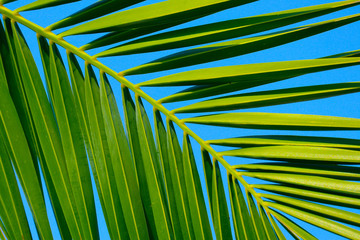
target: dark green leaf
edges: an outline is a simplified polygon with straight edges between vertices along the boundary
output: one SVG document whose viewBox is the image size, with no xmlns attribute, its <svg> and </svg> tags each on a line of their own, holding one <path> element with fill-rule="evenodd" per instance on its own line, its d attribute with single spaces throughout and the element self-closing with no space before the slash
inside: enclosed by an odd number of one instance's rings
<svg viewBox="0 0 360 240">
<path fill-rule="evenodd" d="M 258 136 L 250 136 L 238 138 L 234 138 L 214 140 L 206 141 L 210 144 L 226 146 L 239 147 L 265 146 L 280 146 L 284 145 L 293 146 L 306 146 L 329 147 L 351 149 L 360 149 L 360 140 L 352 139 L 341 138 L 319 137 L 304 136 L 286 135 L 260 135 Z"/>
<path fill-rule="evenodd" d="M 233 57 L 266 49 L 281 45 L 301 39 L 317 34 L 345 25 L 360 20 L 360 14 L 355 15 L 349 16 L 343 18 L 330 20 L 325 22 L 294 28 L 286 31 L 282 31 L 270 34 L 237 40 L 230 41 L 213 44 L 200 47 L 173 54 L 153 61 L 143 65 L 138 66 L 134 68 L 123 71 L 123 75 L 131 75 L 148 73 L 161 71 L 200 64 Z"/>
<path fill-rule="evenodd" d="M 184 122 L 209 125 L 231 127 L 258 129 L 290 130 L 355 130 L 360 129 L 360 119 L 350 118 L 315 115 L 294 114 L 274 113 L 267 113 L 246 112 L 242 113 L 230 113 L 211 115 L 197 117 L 185 119 Z"/>
<path fill-rule="evenodd" d="M 360 82 L 355 82 L 353 83 L 345 83 L 322 85 L 282 89 L 278 90 L 266 91 L 226 96 L 226 97 L 217 98 L 193 104 L 173 110 L 176 113 L 188 113 L 207 112 L 222 111 L 242 109 L 263 107 L 298 102 L 324 98 L 357 92 L 360 91 Z"/>
<path fill-rule="evenodd" d="M 349 7 L 359 4 L 356 0 L 352 0 L 350 1 L 344 1 L 313 6 L 277 12 L 250 17 L 237 19 L 214 23 L 193 27 L 162 33 L 132 41 L 110 49 L 96 55 L 98 56 L 105 56 L 131 54 L 149 52 L 177 48 L 201 44 L 239 37 L 264 31 L 288 25 L 326 14 Z"/>
</svg>

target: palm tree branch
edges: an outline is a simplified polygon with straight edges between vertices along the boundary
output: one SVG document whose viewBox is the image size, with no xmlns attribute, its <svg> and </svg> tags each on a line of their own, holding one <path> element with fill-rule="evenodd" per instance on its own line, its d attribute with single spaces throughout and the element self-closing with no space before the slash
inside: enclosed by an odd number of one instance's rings
<svg viewBox="0 0 360 240">
<path fill-rule="evenodd" d="M 3 6 L 0 6 L 0 13 L 14 21 L 15 21 L 29 28 L 41 36 L 42 36 L 64 48 L 69 52 L 73 53 L 98 69 L 108 74 L 142 98 L 150 103 L 156 109 L 160 111 L 173 122 L 177 124 L 183 131 L 199 143 L 202 148 L 210 153 L 215 159 L 221 163 L 226 170 L 237 178 L 257 199 L 261 204 L 262 199 L 257 197 L 255 190 L 241 177 L 241 173 L 237 172 L 227 161 L 204 140 L 183 123 L 185 121 L 180 120 L 173 112 L 167 109 L 161 104 L 147 94 L 137 86 L 126 79 L 110 68 L 100 62 L 95 58 L 79 48 L 69 43 L 62 38 L 50 31 L 32 22 L 11 10 Z"/>
<path fill-rule="evenodd" d="M 183 131 L 193 138 L 207 151 L 229 171 L 233 175 L 237 176 L 239 173 L 232 168 L 230 164 L 225 161 L 222 156 L 209 145 L 206 141 L 201 138 L 189 128 L 185 125 L 183 120 L 181 120 L 171 111 L 167 109 L 161 104 L 147 94 L 137 86 L 118 74 L 118 73 L 106 66 L 90 55 L 73 45 L 69 43 L 57 35 L 38 25 L 24 18 L 18 14 L 3 6 L 0 6 L 0 13 L 14 21 L 15 21 L 29 28 L 34 31 L 38 34 L 63 47 L 69 52 L 73 53 L 87 62 L 92 65 L 96 67 L 100 70 L 108 74 L 122 84 L 133 91 L 136 94 L 142 98 L 150 103 L 155 108 L 160 111 L 173 122 L 177 124 Z"/>
<path fill-rule="evenodd" d="M 15 11 L 13 11 L 5 7 L 0 4 L 0 14 L 31 29 L 39 35 L 47 39 L 51 42 L 63 47 L 69 53 L 73 53 L 91 65 L 106 73 L 131 90 L 138 96 L 150 103 L 155 109 L 163 113 L 168 119 L 168 120 L 173 122 L 181 128 L 184 133 L 192 137 L 201 147 L 204 150 L 211 154 L 216 161 L 220 162 L 225 169 L 243 185 L 247 192 L 251 194 L 256 200 L 259 205 L 264 209 L 269 219 L 272 219 L 272 211 L 269 205 L 263 200 L 261 195 L 255 191 L 255 187 L 246 182 L 243 176 L 247 172 L 238 172 L 236 168 L 232 166 L 224 159 L 222 154 L 213 149 L 208 142 L 204 140 L 194 132 L 185 124 L 184 120 L 179 119 L 174 113 L 163 106 L 160 101 L 155 100 L 146 93 L 138 86 L 129 81 L 120 74 L 98 61 L 95 57 L 90 55 L 83 50 L 65 41 L 62 37 L 51 32 L 48 28 L 44 28 L 34 23 L 23 17 Z"/>
</svg>

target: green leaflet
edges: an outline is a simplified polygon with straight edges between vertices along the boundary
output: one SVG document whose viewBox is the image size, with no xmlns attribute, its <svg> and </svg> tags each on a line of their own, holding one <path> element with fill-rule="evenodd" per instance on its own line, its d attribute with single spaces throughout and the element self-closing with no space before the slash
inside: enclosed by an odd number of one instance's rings
<svg viewBox="0 0 360 240">
<path fill-rule="evenodd" d="M 140 188 L 140 192 L 147 220 L 148 220 L 148 228 L 150 237 L 155 238 L 157 237 L 157 233 L 153 210 L 151 207 L 151 200 L 150 191 L 148 185 L 148 181 L 146 176 L 145 157 L 143 157 L 141 150 L 142 146 L 140 143 L 139 133 L 137 128 L 136 107 L 130 94 L 129 89 L 124 86 L 122 86 L 123 105 L 125 116 L 127 130 L 127 134 L 129 141 L 129 143 L 134 161 L 134 166 L 136 170 L 137 180 Z"/>
<path fill-rule="evenodd" d="M 159 101 L 165 103 L 171 102 L 182 101 L 201 98 L 208 97 L 213 97 L 217 95 L 236 91 L 250 88 L 270 83 L 279 81 L 309 73 L 308 71 L 304 73 L 299 73 L 299 75 L 295 75 L 283 78 L 281 77 L 268 81 L 269 80 L 261 81 L 247 81 L 233 82 L 221 84 L 220 85 L 216 84 L 210 85 L 199 85 L 192 87 L 190 87 L 184 90 L 166 97 Z M 321 58 L 321 59 L 341 57 L 359 57 L 359 50 L 347 52 L 325 57 Z"/>
<path fill-rule="evenodd" d="M 232 238 L 231 227 L 229 213 L 225 196 L 225 192 L 220 171 L 219 164 L 216 160 L 212 169 L 212 176 L 211 178 L 212 182 L 212 186 L 211 209 L 213 216 L 213 222 L 217 240 L 218 239 L 222 239 L 224 240 Z"/>
<path fill-rule="evenodd" d="M 286 186 L 280 185 L 273 185 L 269 184 L 265 185 L 261 184 L 256 184 L 251 187 L 272 192 L 295 197 L 302 199 L 314 201 L 323 203 L 336 205 L 348 207 L 359 208 L 360 204 L 357 197 L 344 196 L 340 194 L 330 193 L 326 193 L 317 191 L 313 191 L 308 189 L 300 189 L 293 187 Z"/>
<path fill-rule="evenodd" d="M 270 209 L 268 209 L 267 212 L 268 219 L 270 220 L 271 225 L 273 228 L 275 232 L 278 239 L 281 240 L 286 240 L 286 239 L 284 235 L 278 225 L 275 221 L 272 215 L 271 214 Z"/>
<path fill-rule="evenodd" d="M 327 218 L 345 223 L 348 223 L 356 226 L 360 226 L 360 215 L 355 213 L 336 208 L 310 202 L 287 197 L 280 196 L 271 194 L 260 194 L 262 198 L 266 198 L 278 202 L 276 203 L 281 203 L 311 213 L 315 213 L 319 216 L 322 216 Z"/>
<path fill-rule="evenodd" d="M 165 194 L 164 190 L 164 184 L 159 161 L 154 141 L 151 127 L 146 113 L 143 105 L 140 98 L 138 96 L 137 100 L 136 119 L 142 156 L 144 160 L 144 165 L 147 183 L 148 184 L 150 199 L 151 203 L 146 203 L 151 204 L 151 208 L 153 213 L 154 222 L 156 227 L 156 235 L 161 239 L 169 239 L 173 237 L 173 232 L 170 223 L 170 217 Z"/>
<path fill-rule="evenodd" d="M 109 221 L 108 222 L 109 233 L 112 238 L 119 239 L 128 239 L 129 237 L 123 213 L 118 191 L 117 190 L 116 184 L 110 184 L 116 182 L 113 168 L 111 160 L 111 156 L 109 146 L 106 137 L 104 121 L 100 101 L 100 91 L 95 74 L 93 71 L 91 66 L 87 64 L 85 67 L 85 93 L 87 118 L 89 122 L 89 135 L 90 143 L 93 149 L 94 165 L 98 178 L 100 189 L 100 194 L 102 193 L 102 197 L 105 205 L 104 210 Z"/>
<path fill-rule="evenodd" d="M 6 164 L 7 159 L 5 155 L 8 151 L 8 157 L 13 161 L 7 165 L 13 172 L 11 164 L 16 169 L 17 175 L 20 181 L 34 218 L 39 235 L 44 238 L 53 239 L 49 222 L 48 221 L 45 204 L 40 186 L 25 135 L 24 133 L 14 105 L 7 88 L 0 88 L 0 94 L 1 98 L 0 105 L 0 136 L 2 143 L 1 152 L 2 164 Z M 16 227 L 16 225 L 11 228 L 13 228 L 14 236 L 20 235 L 31 237 L 30 232 L 27 225 L 23 225 Z M 25 223 L 18 218 L 21 216 L 8 216 L 9 221 L 12 221 L 11 225 L 14 224 L 15 219 L 18 219 L 18 224 L 23 224 Z M 16 201 L 5 202 L 2 204 L 19 203 L 21 198 Z M 16 196 L 16 190 L 11 189 L 11 191 L 14 195 L 10 194 L 12 198 Z M 12 175 L 10 173 L 5 175 L 10 181 Z M 1 195 L 1 200 L 4 201 L 6 196 Z M 15 209 L 20 212 L 14 214 L 21 214 L 21 209 Z M 12 211 L 10 207 L 3 205 L 10 211 Z M 13 184 L 17 185 L 15 178 Z M 19 229 L 20 226 L 20 233 L 16 233 Z M 4 143 L 6 146 L 6 152 L 5 149 Z"/>
<path fill-rule="evenodd" d="M 80 121 L 80 126 L 85 143 L 89 160 L 91 166 L 94 179 L 98 193 L 100 202 L 103 209 L 104 217 L 109 230 L 110 236 L 114 236 L 112 234 L 114 227 L 116 221 L 110 220 L 113 213 L 107 214 L 106 208 L 111 205 L 111 198 L 105 198 L 105 193 L 107 190 L 106 183 L 106 179 L 100 179 L 97 168 L 94 157 L 95 155 L 94 151 L 95 151 L 90 138 L 90 127 L 88 118 L 86 101 L 85 94 L 85 83 L 83 74 L 81 69 L 75 57 L 72 53 L 68 53 L 69 70 L 71 78 L 71 83 L 74 96 L 74 102 L 79 121 Z M 100 185 L 105 184 L 102 186 Z"/>
<path fill-rule="evenodd" d="M 50 50 L 49 63 L 43 63 L 50 65 L 49 81 L 52 85 L 48 86 L 52 93 L 52 102 L 60 133 L 71 184 L 74 195 L 76 208 L 78 213 L 78 218 L 81 228 L 81 235 L 89 239 L 98 239 L 99 235 L 97 230 L 97 226 L 94 201 L 90 175 L 84 142 L 81 131 L 75 108 L 74 98 L 68 78 L 66 70 L 56 45 L 50 43 Z"/>
<path fill-rule="evenodd" d="M 276 203 L 270 202 L 266 202 L 266 203 L 269 207 L 274 208 L 295 217 L 299 219 L 314 225 L 322 228 L 331 232 L 333 232 L 341 236 L 343 236 L 350 239 L 355 239 L 360 237 L 360 232 L 354 229 L 336 222 L 327 219 L 307 212 L 302 211 L 283 205 Z"/>
<path fill-rule="evenodd" d="M 199 177 L 191 144 L 190 139 L 188 135 L 184 135 L 183 144 L 184 177 L 186 183 L 186 187 L 188 194 L 189 204 L 192 222 L 193 226 L 200 226 L 198 227 L 194 227 L 194 231 L 196 239 L 211 239 L 212 237 L 209 221 L 207 213 L 204 199 L 201 187 L 200 177 Z"/>
<path fill-rule="evenodd" d="M 323 59 L 301 60 L 265 63 L 249 64 L 212 68 L 193 70 L 174 74 L 158 78 L 140 83 L 139 86 L 173 86 L 196 85 L 207 85 L 211 84 L 218 85 L 228 83 L 232 83 L 241 82 L 246 85 L 260 85 L 300 75 L 344 67 L 355 65 L 359 64 L 360 58 L 353 57 L 355 58 L 335 58 Z"/>
<path fill-rule="evenodd" d="M 309 161 L 316 161 L 325 163 L 328 162 L 344 164 L 360 164 L 360 155 L 359 151 L 343 149 L 331 148 L 317 147 L 295 146 L 266 146 L 264 147 L 255 147 L 239 149 L 222 152 L 223 155 L 230 156 L 234 156 L 251 158 L 262 159 L 278 160 L 291 161 L 300 161 L 304 160 Z"/>
<path fill-rule="evenodd" d="M 202 149 L 202 154 L 206 185 L 210 205 L 210 209 L 214 228 L 217 239 L 231 239 L 232 237 L 230 221 L 225 195 L 224 188 L 222 180 L 218 162 L 212 163 L 209 153 L 206 150 Z"/>
<path fill-rule="evenodd" d="M 117 13 L 97 19 L 73 28 L 60 35 L 65 36 L 87 33 L 106 32 L 124 30 L 141 27 L 145 24 L 148 26 L 160 25 L 164 25 L 165 22 L 172 22 L 178 24 L 194 19 L 193 16 L 202 17 L 221 10 L 250 2 L 252 1 L 246 1 L 216 0 L 188 1 L 181 0 L 177 1 L 170 0 L 157 3 Z"/>
<path fill-rule="evenodd" d="M 344 57 L 359 57 L 360 55 L 360 50 L 355 50 L 353 51 L 347 52 L 333 55 L 326 57 L 329 58 Z"/>
<path fill-rule="evenodd" d="M 31 238 L 30 228 L 29 227 L 22 202 L 19 189 L 14 171 L 9 154 L 7 152 L 6 148 L 4 144 L 7 140 L 3 134 L 3 129 L 1 129 L 0 136 L 1 141 L 0 146 L 0 188 L 2 192 L 0 196 L 0 205 L 2 205 L 0 216 L 4 221 L 9 233 L 9 237 L 16 238 L 20 238 L 24 237 Z M 1 101 L 7 102 L 6 101 L 3 94 Z M 3 110 L 1 109 L 0 115 L 2 118 Z"/>
<path fill-rule="evenodd" d="M 208 24 L 162 33 L 132 41 L 118 46 L 97 54 L 99 57 L 149 52 L 183 47 L 201 44 L 239 37 L 264 31 L 280 27 L 333 12 L 342 9 L 359 4 L 356 0 L 349 1 L 344 1 L 301 8 L 243 18 Z"/>
<path fill-rule="evenodd" d="M 9 46 L 10 42 L 7 42 L 8 35 L 4 31 L 2 24 L 0 24 L 0 54 L 2 55 L 1 59 L 0 74 L 0 81 L 1 87 L 8 89 L 18 113 L 26 138 L 27 138 L 29 147 L 36 172 L 37 172 L 38 180 L 40 183 L 40 173 L 38 165 L 37 156 L 36 152 L 39 145 L 35 143 L 34 126 L 24 91 L 24 88 L 21 82 L 21 75 L 16 60 L 15 52 Z M 9 20 L 5 20 L 8 32 L 12 32 Z"/>
<path fill-rule="evenodd" d="M 209 144 L 227 146 L 238 147 L 273 146 L 280 146 L 284 145 L 291 146 L 302 146 L 325 147 L 342 148 L 355 150 L 360 149 L 360 140 L 352 139 L 340 138 L 320 137 L 306 136 L 284 135 L 260 135 L 258 136 L 250 136 L 235 138 L 212 140 L 207 141 Z"/>
<path fill-rule="evenodd" d="M 298 102 L 311 100 L 341 95 L 360 91 L 360 84 L 358 81 L 353 83 L 345 83 L 309 86 L 267 91 L 262 91 L 244 94 L 232 95 L 200 102 L 173 110 L 176 113 L 185 113 L 208 112 L 232 110 L 252 108 L 263 107 Z"/>
<path fill-rule="evenodd" d="M 296 185 L 299 188 L 306 188 L 304 189 L 310 188 L 318 190 L 316 191 L 323 190 L 326 192 L 336 193 L 344 195 L 356 196 L 360 196 L 360 183 L 356 182 L 346 181 L 323 177 L 305 175 L 293 174 L 278 173 L 258 172 L 242 172 L 242 175 L 261 179 L 273 182 L 280 183 Z"/>
<path fill-rule="evenodd" d="M 79 229 L 76 223 L 76 211 L 71 203 L 72 203 L 73 197 L 70 187 L 68 174 L 64 160 L 63 151 L 56 123 L 49 103 L 42 84 L 36 65 L 30 52 L 18 28 L 14 25 L 12 30 L 14 35 L 9 35 L 9 41 L 14 49 L 16 49 L 17 59 L 22 78 L 22 83 L 24 87 L 32 116 L 44 156 L 53 181 L 56 182 L 55 189 L 59 197 L 61 206 L 63 209 L 66 219 L 69 224 L 71 233 L 74 237 L 79 233 Z M 10 31 L 10 26 L 8 26 L 6 31 Z M 43 220 L 47 219 L 42 217 Z"/>
<path fill-rule="evenodd" d="M 202 149 L 201 149 L 203 164 L 205 181 L 206 183 L 206 187 L 208 195 L 209 202 L 210 204 L 211 216 L 214 222 L 214 217 L 212 205 L 213 201 L 212 196 L 212 191 L 213 189 L 212 184 L 212 180 L 213 166 L 212 161 L 209 154 L 206 150 Z"/>
<path fill-rule="evenodd" d="M 51 178 L 51 175 L 48 168 L 45 158 L 44 153 L 40 146 L 39 136 L 36 136 L 35 142 L 37 146 L 37 152 L 39 160 L 44 176 L 45 183 L 49 193 L 49 195 L 52 205 L 58 226 L 62 238 L 71 238 L 71 234 L 65 218 L 64 212 L 61 206 L 60 201 L 55 189 L 54 182 Z M 47 86 L 51 86 L 51 82 L 49 81 L 50 77 L 50 51 L 49 46 L 46 39 L 39 36 L 38 40 L 40 48 L 41 57 L 46 77 Z M 51 95 L 52 93 L 48 88 L 48 94 Z M 34 135 L 36 132 L 34 129 L 33 131 Z M 52 105 L 52 102 L 49 103 Z"/>
<path fill-rule="evenodd" d="M 171 22 L 169 23 L 165 21 L 160 25 L 149 25 L 151 26 L 145 25 L 143 26 L 141 25 L 136 28 L 126 29 L 128 30 L 123 31 L 119 31 L 111 32 L 100 37 L 81 47 L 81 48 L 85 50 L 90 49 L 106 46 L 123 41 L 131 39 L 148 34 L 177 25 L 183 23 L 181 22 Z M 190 21 L 197 18 L 198 17 L 194 16 L 190 19 L 187 19 L 187 21 Z"/>
<path fill-rule="evenodd" d="M 258 204 L 259 211 L 262 223 L 264 227 L 267 238 L 273 240 L 277 240 L 277 237 L 275 231 L 272 226 L 270 221 L 268 217 L 270 217 L 270 215 L 265 213 L 265 212 L 264 208 L 259 205 L 261 204 Z"/>
<path fill-rule="evenodd" d="M 168 129 L 167 133 L 168 139 L 168 144 L 169 162 L 173 183 L 173 187 L 176 194 L 175 195 L 176 206 L 177 206 L 180 224 L 183 235 L 185 238 L 190 239 L 195 238 L 194 226 L 192 222 L 190 207 L 191 202 L 188 196 L 186 181 L 185 176 L 185 170 L 184 172 L 185 165 L 181 148 L 176 133 L 175 128 L 172 122 L 168 121 L 167 127 Z"/>
<path fill-rule="evenodd" d="M 300 164 L 277 163 L 251 164 L 234 165 L 233 168 L 249 171 L 279 172 L 280 173 L 294 173 L 319 176 L 328 177 L 339 179 L 352 180 L 360 180 L 360 177 L 358 173 L 358 167 L 347 167 L 335 165 L 331 165 L 329 166 L 325 164 L 321 165 L 321 162 L 319 162 L 319 165 L 298 163 Z M 341 160 L 341 155 L 337 157 Z"/>
<path fill-rule="evenodd" d="M 23 6 L 15 10 L 18 12 L 28 11 L 33 10 L 45 8 L 55 6 L 69 3 L 79 1 L 81 0 L 38 0 Z"/>
<path fill-rule="evenodd" d="M 183 215 L 178 213 L 177 204 L 177 198 L 174 185 L 174 181 L 173 178 L 176 177 L 172 175 L 171 166 L 172 168 L 172 162 L 170 162 L 171 156 L 169 153 L 168 140 L 167 135 L 167 131 L 164 124 L 162 120 L 161 113 L 157 110 L 154 111 L 155 124 L 156 140 L 159 152 L 160 153 L 161 165 L 164 176 L 164 180 L 166 188 L 167 198 L 169 207 L 169 211 L 175 238 L 180 239 L 184 238 L 183 235 L 181 226 L 183 225 L 183 220 L 180 225 L 180 215 Z"/>
<path fill-rule="evenodd" d="M 320 23 L 308 25 L 291 29 L 286 31 L 282 31 L 271 34 L 268 34 L 255 37 L 218 43 L 204 46 L 169 55 L 145 64 L 123 71 L 123 75 L 131 75 L 148 73 L 161 71 L 200 64 L 242 55 L 270 48 L 288 43 L 336 28 L 360 20 L 360 14 L 355 15 L 349 16 Z"/>
<path fill-rule="evenodd" d="M 232 210 L 232 216 L 234 224 L 236 239 L 240 239 L 249 240 L 255 239 L 255 230 L 251 220 L 247 205 L 244 198 L 242 191 L 238 182 L 233 175 L 228 174 L 228 182 L 229 186 L 230 198 Z"/>
<path fill-rule="evenodd" d="M 314 115 L 294 114 L 272 113 L 243 112 L 245 113 L 230 113 L 211 115 L 197 117 L 184 119 L 185 122 L 209 125 L 244 128 L 257 129 L 291 130 L 355 130 L 360 129 L 360 119 L 328 116 Z M 266 122 L 262 120 L 266 118 Z"/>
<path fill-rule="evenodd" d="M 147 225 L 140 195 L 139 185 L 137 183 L 135 172 L 132 161 L 128 161 L 131 159 L 131 155 L 129 147 L 123 127 L 117 105 L 113 93 L 106 76 L 105 73 L 101 73 L 100 78 L 100 99 L 104 120 L 106 134 L 113 168 L 115 173 L 115 178 L 123 211 L 124 217 L 130 238 L 148 239 Z"/>
<path fill-rule="evenodd" d="M 305 164 L 300 161 L 300 163 L 293 164 L 283 163 L 277 163 L 251 164 L 233 165 L 233 168 L 249 171 L 263 171 L 268 172 L 291 173 L 295 173 L 309 175 L 314 175 L 319 176 L 330 177 L 338 179 L 355 180 L 360 180 L 360 177 L 358 173 L 358 167 L 352 167 L 333 165 L 328 165 L 319 163 L 319 165 L 311 164 Z M 341 160 L 341 156 L 336 156 Z"/>
<path fill-rule="evenodd" d="M 64 19 L 49 26 L 49 28 L 53 30 L 73 25 L 92 19 L 103 16 L 107 14 L 127 7 L 145 0 L 131 0 L 127 1 L 109 0 L 101 0 L 96 2 L 84 9 L 67 17 Z"/>
<path fill-rule="evenodd" d="M 294 222 L 283 215 L 277 212 L 270 209 L 270 213 L 284 226 L 286 230 L 288 230 L 290 234 L 292 234 L 293 237 L 297 239 L 301 239 L 299 237 L 302 239 L 317 240 L 315 237 L 300 226 L 298 225 Z"/>
<path fill-rule="evenodd" d="M 254 197 L 248 192 L 246 192 L 247 200 L 249 206 L 250 214 L 250 221 L 254 227 L 256 239 L 267 239 L 267 237 L 263 223 L 260 218 L 260 216 L 257 208 L 255 202 Z"/>
</svg>

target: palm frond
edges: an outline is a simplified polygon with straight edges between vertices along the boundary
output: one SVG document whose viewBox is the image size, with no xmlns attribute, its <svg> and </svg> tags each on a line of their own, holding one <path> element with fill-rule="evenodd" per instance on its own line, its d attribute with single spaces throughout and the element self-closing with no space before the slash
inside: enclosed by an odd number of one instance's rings
<svg viewBox="0 0 360 240">
<path fill-rule="evenodd" d="M 75 1 L 38 0 L 13 10 L 2 5 L 11 2 L 3 0 L 0 4 L 0 12 L 4 18 L 0 26 L 0 239 L 7 239 L 56 238 L 54 231 L 58 228 L 62 239 L 101 239 L 99 215 L 103 215 L 110 239 L 289 239 L 318 239 L 308 224 L 349 239 L 360 239 L 359 212 L 359 140 L 345 135 L 338 137 L 323 135 L 323 131 L 356 131 L 360 129 L 360 119 L 353 117 L 329 116 L 310 114 L 276 113 L 271 106 L 296 103 L 360 92 L 359 82 L 343 80 L 331 83 L 244 92 L 238 91 L 286 80 L 291 83 L 297 77 L 335 69 L 354 67 L 360 63 L 359 49 L 314 59 L 304 59 L 225 66 L 219 61 L 217 66 L 205 64 L 245 55 L 291 43 L 348 25 L 354 26 L 360 18 L 358 13 L 304 25 L 287 26 L 352 7 L 356 10 L 359 0 L 348 0 L 188 27 L 177 26 L 227 9 L 255 2 L 227 0 L 178 1 L 170 0 L 156 3 L 138 0 L 123 2 L 102 0 L 92 4 L 44 28 L 21 16 L 20 12 L 36 10 L 67 4 Z M 132 54 L 158 52 L 151 61 L 117 73 L 96 58 L 122 55 L 124 59 L 132 59 Z M 230 136 L 217 140 L 218 125 L 233 131 L 238 128 L 261 131 L 276 130 L 297 130 L 295 133 Z M 181 87 L 181 92 L 170 94 L 157 101 L 142 89 L 155 86 L 160 91 L 174 86 Z M 104 33 L 101 37 L 77 47 L 65 36 Z M 24 26 L 36 33 L 40 60 L 34 57 L 33 46 L 28 46 L 32 37 L 22 33 Z M 193 122 L 214 132 L 210 140 L 198 136 Z M 134 84 L 123 76 L 145 74 L 146 81 Z M 28 207 L 37 230 L 32 229 L 26 213 Z M 264 112 L 242 112 L 242 109 L 269 108 Z M 49 211 L 54 213 L 57 226 L 50 224 Z M 189 101 L 178 103 L 173 110 L 163 103 Z M 92 55 L 84 51 L 106 46 Z M 161 51 L 186 48 L 171 54 Z M 116 90 L 114 80 L 121 83 L 121 91 Z M 202 157 L 204 174 L 199 171 Z M 196 99 L 210 97 L 203 102 Z M 122 106 L 117 103 L 122 98 Z"/>
</svg>

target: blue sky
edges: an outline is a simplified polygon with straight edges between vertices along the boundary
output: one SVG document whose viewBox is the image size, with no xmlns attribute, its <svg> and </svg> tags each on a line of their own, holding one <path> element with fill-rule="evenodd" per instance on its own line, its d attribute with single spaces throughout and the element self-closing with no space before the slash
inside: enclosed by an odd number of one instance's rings
<svg viewBox="0 0 360 240">
<path fill-rule="evenodd" d="M 203 65 L 176 70 L 167 71 L 145 75 L 133 76 L 127 78 L 132 82 L 137 83 L 171 73 L 205 67 L 236 65 L 242 64 L 317 58 L 325 56 L 359 49 L 360 35 L 360 23 L 353 23 L 346 26 L 299 41 L 267 50 Z M 252 109 L 247 111 L 262 112 L 294 113 L 328 115 L 359 118 L 360 114 L 359 102 L 360 94 L 356 93 L 337 97 L 299 103 L 282 105 L 271 107 Z M 285 0 L 261 0 L 256 2 L 224 11 L 205 18 L 200 19 L 181 25 L 181 27 L 186 27 L 233 18 L 238 18 L 307 6 L 326 3 L 335 1 L 315 0 L 289 1 Z M 248 92 L 288 87 L 303 86 L 319 84 L 359 81 L 359 73 L 360 67 L 353 67 L 312 74 L 299 77 L 286 81 L 266 85 L 246 90 Z M 46 10 L 26 12 L 21 15 L 44 27 L 63 18 L 94 1 L 87 0 Z M 179 50 L 170 50 L 157 53 L 151 53 L 139 55 L 101 59 L 100 61 L 118 72 L 172 53 Z M 205 139 L 216 139 L 249 135 L 264 134 L 264 131 L 239 129 L 214 128 L 215 130 L 209 131 L 209 126 L 189 125 L 200 136 Z M 358 13 L 360 12 L 360 6 L 355 7 L 282 28 L 287 29 L 293 27 Z M 359 138 L 359 131 L 338 131 L 336 132 L 304 132 L 303 135 L 331 136 L 336 137 Z M 30 30 L 22 28 L 39 66 L 42 65 L 38 51 L 35 34 Z M 164 88 L 160 90 L 155 88 L 144 88 L 145 92 L 154 98 L 158 99 L 181 89 L 179 88 Z M 83 45 L 95 36 L 86 35 L 66 38 L 71 43 L 77 46 Z M 310 227 L 316 236 L 321 239 L 342 239 L 314 228 Z M 102 239 L 109 239 L 103 219 L 100 214 L 99 223 Z M 11 10 L 29 1 L 19 1 L 7 5 Z M 200 175 L 203 171 L 199 151 L 196 150 Z M 240 158 L 228 158 L 231 164 L 248 161 Z M 170 109 L 181 106 L 185 103 L 176 103 L 164 105 Z M 114 92 L 120 92 L 120 85 L 113 81 Z M 268 130 L 267 134 L 280 134 L 277 132 Z M 100 50 L 92 50 L 88 53 L 95 53 Z M 120 94 L 116 96 L 120 103 L 121 99 Z M 281 132 L 281 134 L 290 134 L 293 132 Z M 194 148 L 198 149 L 198 145 L 194 142 Z M 180 117 L 193 115 L 179 115 Z M 158 1 L 146 1 L 150 2 L 160 2 Z M 179 133 L 179 138 L 183 135 Z M 224 148 L 214 148 L 220 150 Z"/>
</svg>

